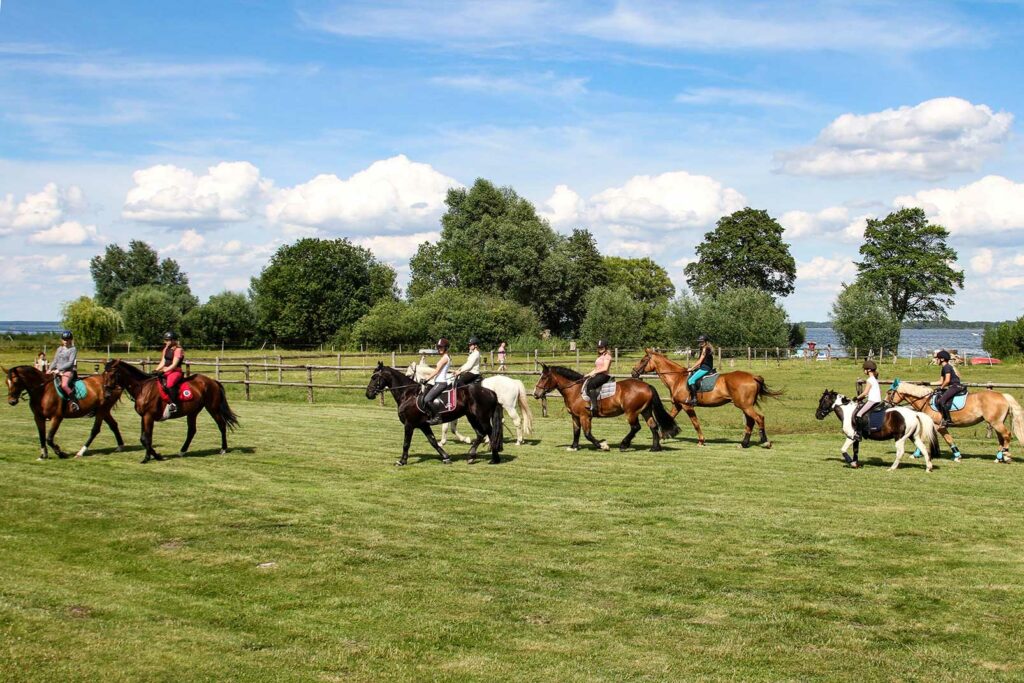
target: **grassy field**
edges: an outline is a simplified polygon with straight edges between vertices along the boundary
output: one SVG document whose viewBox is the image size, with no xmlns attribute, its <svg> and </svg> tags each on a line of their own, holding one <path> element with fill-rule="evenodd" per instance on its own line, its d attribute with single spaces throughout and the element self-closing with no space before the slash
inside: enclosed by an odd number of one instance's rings
<svg viewBox="0 0 1024 683">
<path fill-rule="evenodd" d="M 265 389 L 247 403 L 236 386 L 228 391 L 243 424 L 223 457 L 212 420 L 203 419 L 191 455 L 141 466 L 137 416 L 125 402 L 116 412 L 132 450 L 113 454 L 110 432 L 101 433 L 90 458 L 41 462 L 26 405 L 0 411 L 0 680 L 127 680 L 362 681 L 399 680 L 1021 680 L 1024 675 L 1024 513 L 1020 505 L 1024 468 L 991 462 L 997 446 L 980 428 L 956 432 L 966 457 L 957 465 L 945 454 L 931 475 L 915 460 L 891 474 L 892 444 L 865 444 L 862 471 L 841 466 L 838 422 L 813 420 L 817 397 L 825 386 L 849 392 L 858 373 L 851 364 L 772 364 L 753 367 L 787 395 L 765 405 L 775 449 L 739 450 L 742 416 L 731 407 L 701 412 L 711 444 L 698 450 L 690 427 L 662 453 L 648 454 L 649 436 L 642 431 L 632 452 L 565 452 L 570 426 L 556 399 L 530 445 L 507 446 L 501 466 L 466 465 L 461 444 L 451 467 L 442 465 L 422 437 L 415 437 L 410 467 L 394 468 L 402 439 L 392 403 L 383 408 L 356 392 L 324 391 L 308 406 L 303 390 Z M 1024 381 L 1024 368 L 1015 366 L 965 372 L 967 380 Z M 183 439 L 183 424 L 157 426 L 157 449 L 171 455 Z M 89 429 L 85 420 L 65 422 L 58 441 L 77 449 Z M 595 432 L 615 444 L 627 430 L 622 420 L 603 420 Z M 919 366 L 896 368 L 904 378 L 935 374 Z M 365 384 L 365 373 L 345 377 Z"/>
</svg>

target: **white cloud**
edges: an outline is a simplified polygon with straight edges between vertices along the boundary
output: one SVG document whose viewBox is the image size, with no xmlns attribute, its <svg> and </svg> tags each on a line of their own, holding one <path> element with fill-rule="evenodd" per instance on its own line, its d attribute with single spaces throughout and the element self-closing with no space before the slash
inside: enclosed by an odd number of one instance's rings
<svg viewBox="0 0 1024 683">
<path fill-rule="evenodd" d="M 36 254 L 32 255 L 11 256 L 0 255 L 0 283 L 11 285 L 22 286 L 39 278 L 40 271 L 63 274 L 79 279 L 87 273 L 88 263 L 83 267 L 80 262 L 72 263 L 66 255 L 62 255 L 51 257 Z"/>
<path fill-rule="evenodd" d="M 1009 276 L 998 278 L 991 278 L 986 281 L 989 288 L 1002 291 L 1012 290 L 1024 288 L 1024 276 Z"/>
<path fill-rule="evenodd" d="M 769 91 L 741 88 L 701 87 L 691 89 L 679 94 L 674 98 L 676 103 L 696 105 L 723 104 L 734 106 L 778 107 L 789 108 L 803 108 L 808 105 L 799 97 L 791 94 Z"/>
<path fill-rule="evenodd" d="M 973 271 L 982 274 L 988 274 L 992 269 L 994 252 L 990 249 L 985 248 L 976 250 L 975 254 L 970 260 L 970 265 Z"/>
<path fill-rule="evenodd" d="M 415 254 L 420 244 L 424 242 L 436 242 L 440 237 L 440 231 L 429 231 L 400 236 L 394 235 L 381 235 L 365 237 L 355 239 L 354 243 L 370 250 L 379 259 L 389 261 L 407 261 Z"/>
<path fill-rule="evenodd" d="M 607 254 L 615 256 L 621 255 L 644 256 L 650 256 L 654 254 L 656 245 L 646 241 L 638 240 L 620 240 L 611 240 L 604 250 Z"/>
<path fill-rule="evenodd" d="M 987 158 L 996 153 L 1009 136 L 1013 115 L 1006 112 L 994 113 L 987 105 L 976 105 L 961 98 L 945 97 L 926 101 L 912 107 L 906 106 L 863 115 L 848 113 L 837 118 L 821 131 L 814 145 L 776 154 L 778 169 L 789 174 L 832 177 L 882 173 L 891 173 L 925 177 L 940 177 L 952 172 L 974 170 Z"/>
<path fill-rule="evenodd" d="M 554 226 L 569 226 L 580 222 L 587 205 L 581 196 L 566 185 L 562 184 L 556 187 L 551 197 L 540 206 L 539 213 Z"/>
<path fill-rule="evenodd" d="M 133 178 L 135 185 L 127 194 L 122 212 L 124 218 L 143 222 L 170 224 L 186 222 L 203 224 L 245 221 L 258 215 L 273 182 L 261 177 L 260 170 L 250 162 L 223 162 L 208 168 L 206 175 L 197 175 L 190 170 L 171 165 L 158 165 L 135 171 Z"/>
<path fill-rule="evenodd" d="M 62 189 L 55 183 L 48 183 L 40 192 L 26 194 L 21 201 L 16 203 L 13 195 L 7 194 L 0 202 L 0 236 L 23 230 L 38 230 L 51 228 L 61 221 L 71 212 L 82 210 L 86 205 L 84 194 L 79 187 L 72 185 Z"/>
<path fill-rule="evenodd" d="M 67 221 L 35 233 L 29 237 L 29 241 L 36 244 L 51 245 L 81 245 L 89 243 L 101 243 L 102 239 L 99 234 L 95 225 L 84 225 L 77 221 Z"/>
<path fill-rule="evenodd" d="M 449 188 L 462 187 L 457 181 L 439 172 L 428 164 L 413 162 L 402 154 L 376 163 L 344 180 L 334 175 L 319 175 L 306 183 L 277 191 L 266 212 L 269 221 L 289 228 L 301 230 L 324 230 L 355 234 L 385 230 L 397 232 L 436 225 L 444 209 L 444 202 Z"/>
<path fill-rule="evenodd" d="M 192 253 L 201 249 L 206 245 L 206 241 L 205 237 L 194 229 L 187 229 L 181 236 L 179 241 L 164 248 L 163 251 Z"/>
<path fill-rule="evenodd" d="M 852 260 L 846 257 L 836 256 L 830 258 L 822 256 L 815 256 L 809 261 L 797 263 L 797 289 L 824 292 L 834 292 L 839 290 L 843 282 L 851 282 L 857 274 L 856 266 Z"/>
<path fill-rule="evenodd" d="M 711 177 L 676 171 L 654 176 L 643 175 L 635 176 L 621 186 L 609 188 L 591 197 L 588 203 L 589 217 L 598 222 L 648 227 L 660 230 L 707 227 L 723 216 L 743 208 L 746 204 L 746 198 L 735 189 L 726 186 Z"/>
<path fill-rule="evenodd" d="M 893 201 L 896 206 L 920 206 L 933 221 L 943 225 L 954 235 L 969 235 L 1005 232 L 1024 229 L 1024 183 L 1018 183 L 1001 176 L 989 175 L 977 181 L 955 189 L 936 188 L 898 197 Z"/>
<path fill-rule="evenodd" d="M 793 239 L 833 232 L 849 221 L 849 211 L 846 207 L 834 206 L 815 212 L 796 210 L 786 212 L 779 218 L 779 222 L 785 229 L 787 238 Z"/>
<path fill-rule="evenodd" d="M 485 74 L 475 74 L 437 77 L 430 79 L 432 83 L 449 88 L 502 96 L 509 95 L 563 99 L 577 97 L 587 93 L 586 83 L 588 79 L 579 77 L 559 77 L 551 71 L 538 74 L 524 74 L 516 76 L 500 76 Z"/>
</svg>

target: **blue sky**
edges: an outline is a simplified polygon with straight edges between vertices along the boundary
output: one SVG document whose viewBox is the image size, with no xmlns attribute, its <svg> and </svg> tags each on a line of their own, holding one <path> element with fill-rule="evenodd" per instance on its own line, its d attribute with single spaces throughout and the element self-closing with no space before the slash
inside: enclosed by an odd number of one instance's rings
<svg viewBox="0 0 1024 683">
<path fill-rule="evenodd" d="M 220 2 L 136 3 L 3 1 L 0 17 L 0 319 L 54 319 L 62 302 L 92 291 L 86 262 L 107 243 L 142 238 L 183 265 L 200 297 L 226 289 L 243 290 L 277 247 L 302 235 L 347 236 L 395 265 L 402 279 L 417 243 L 436 238 L 446 188 L 482 177 L 513 187 L 534 202 L 558 230 L 590 227 L 606 253 L 654 257 L 679 284 L 695 246 L 719 216 L 746 205 L 766 209 L 783 224 L 799 266 L 798 290 L 784 302 L 793 319 L 824 319 L 841 281 L 850 281 L 864 220 L 913 204 L 950 229 L 968 280 L 950 317 L 997 320 L 1020 315 L 1024 281 L 1024 177 L 1017 117 L 1024 107 L 1020 83 L 1024 5 L 1018 2 L 693 3 L 643 2 Z"/>
</svg>

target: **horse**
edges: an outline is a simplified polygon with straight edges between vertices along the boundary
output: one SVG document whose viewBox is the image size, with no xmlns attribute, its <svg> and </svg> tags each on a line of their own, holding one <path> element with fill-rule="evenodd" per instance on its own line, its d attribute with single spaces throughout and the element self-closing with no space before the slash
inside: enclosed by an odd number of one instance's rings
<svg viewBox="0 0 1024 683">
<path fill-rule="evenodd" d="M 918 449 L 925 455 L 926 471 L 931 472 L 933 468 L 932 459 L 939 457 L 938 438 L 934 424 L 928 416 L 905 407 L 891 407 L 886 410 L 882 430 L 868 434 L 866 438 L 873 440 L 896 440 L 896 456 L 890 470 L 896 470 L 904 454 L 907 438 L 912 439 Z M 859 468 L 859 443 L 853 423 L 858 404 L 847 397 L 832 390 L 825 390 L 822 395 L 815 415 L 818 420 L 823 420 L 832 411 L 839 419 L 846 437 L 841 453 L 845 462 L 853 468 Z M 853 455 L 852 460 L 846 451 L 853 444 Z"/>
<path fill-rule="evenodd" d="M 661 439 L 675 437 L 679 431 L 679 427 L 665 408 L 658 393 L 651 385 L 636 379 L 617 380 L 614 395 L 598 400 L 598 409 L 596 415 L 592 416 L 588 403 L 584 400 L 583 387 L 584 378 L 579 372 L 563 367 L 542 365 L 542 373 L 534 391 L 534 397 L 540 399 L 553 390 L 558 390 L 573 421 L 573 440 L 567 451 L 578 451 L 581 428 L 588 440 L 597 448 L 606 451 L 610 449 L 606 440 L 599 441 L 591 434 L 592 417 L 613 417 L 625 415 L 631 429 L 619 446 L 620 451 L 625 451 L 641 428 L 638 416 L 642 415 L 651 429 L 653 442 L 651 452 L 662 451 Z"/>
<path fill-rule="evenodd" d="M 1011 463 L 1010 447 L 1012 442 L 1011 434 L 1004 423 L 1009 414 L 1014 434 L 1019 442 L 1024 443 L 1024 411 L 1012 395 L 989 390 L 969 392 L 962 410 L 951 411 L 952 427 L 966 427 L 975 425 L 983 421 L 997 434 L 1000 447 L 996 455 L 996 462 Z M 941 426 L 942 414 L 931 408 L 932 389 L 925 385 L 903 382 L 896 379 L 887 393 L 887 401 L 894 404 L 906 402 L 916 410 L 932 418 L 946 443 L 950 446 L 954 461 L 959 461 L 962 456 L 947 428 Z"/>
<path fill-rule="evenodd" d="M 523 445 L 524 437 L 532 433 L 533 415 L 527 399 L 526 389 L 522 381 L 502 375 L 489 375 L 482 380 L 482 385 L 496 394 L 501 405 L 511 416 L 516 433 L 516 445 Z M 424 380 L 430 373 L 434 367 L 421 362 L 410 364 L 405 374 L 416 380 Z M 444 446 L 447 442 L 447 433 L 450 426 L 455 438 L 464 443 L 472 443 L 471 439 L 464 437 L 457 432 L 457 421 L 442 423 L 440 445 Z M 521 419 L 518 410 L 524 412 Z"/>
<path fill-rule="evenodd" d="M 769 449 L 773 446 L 766 435 L 765 418 L 754 408 L 764 396 L 779 398 L 784 392 L 769 390 L 763 377 L 744 371 L 733 371 L 719 374 L 712 391 L 698 393 L 696 406 L 707 407 L 718 407 L 731 402 L 745 414 L 745 430 L 741 445 L 744 449 L 749 447 L 753 426 L 757 425 L 760 431 L 760 445 Z M 690 371 L 650 348 L 646 348 L 644 357 L 633 367 L 632 376 L 637 379 L 644 373 L 655 372 L 670 391 L 674 409 L 670 414 L 674 418 L 681 410 L 686 412 L 697 433 L 699 446 L 705 445 L 705 438 L 693 405 L 686 402 L 690 396 L 686 381 Z"/>
<path fill-rule="evenodd" d="M 136 412 L 141 416 L 141 435 L 140 440 L 146 451 L 142 463 L 147 463 L 152 459 L 161 460 L 165 459 L 154 449 L 152 437 L 155 422 L 165 419 L 187 418 L 187 434 L 178 455 L 186 454 L 196 432 L 196 424 L 199 413 L 205 408 L 217 424 L 221 434 L 221 454 L 228 453 L 227 429 L 233 430 L 240 424 L 237 415 L 230 409 L 223 385 L 218 381 L 201 374 L 189 375 L 181 381 L 189 383 L 194 399 L 178 401 L 179 410 L 170 417 L 165 415 L 166 401 L 162 398 L 156 377 L 122 360 L 114 359 L 106 363 L 103 375 L 103 386 L 106 393 L 111 394 L 120 389 L 126 390 L 134 399 Z"/>
<path fill-rule="evenodd" d="M 441 457 L 443 464 L 451 464 L 451 458 L 435 438 L 429 423 L 429 416 L 417 405 L 421 385 L 397 369 L 384 366 L 383 362 L 379 362 L 366 388 L 366 397 L 371 400 L 384 391 L 390 391 L 396 401 L 398 416 L 405 429 L 402 455 L 395 465 L 406 466 L 412 435 L 417 428 L 421 430 L 431 445 Z M 478 447 L 489 433 L 491 457 L 490 464 L 500 464 L 499 452 L 503 450 L 502 408 L 495 393 L 479 385 L 466 385 L 456 389 L 456 406 L 454 410 L 442 414 L 443 422 L 451 422 L 465 415 L 477 435 L 469 452 L 469 464 L 475 464 Z"/>
<path fill-rule="evenodd" d="M 90 436 L 74 457 L 82 457 L 101 430 L 101 423 L 105 422 L 113 433 L 117 443 L 116 451 L 123 452 L 124 444 L 118 425 L 111 413 L 121 395 L 121 390 L 105 394 L 100 376 L 90 376 L 81 379 L 87 390 L 86 396 L 78 400 L 79 410 L 72 413 L 54 388 L 52 378 L 32 366 L 22 365 L 7 370 L 0 368 L 4 372 L 9 393 L 8 402 L 11 406 L 16 406 L 23 395 L 27 394 L 38 432 L 41 450 L 39 460 L 48 459 L 47 444 L 61 459 L 69 457 L 53 440 L 64 418 L 95 417 Z M 51 421 L 49 433 L 45 432 L 47 419 Z"/>
</svg>

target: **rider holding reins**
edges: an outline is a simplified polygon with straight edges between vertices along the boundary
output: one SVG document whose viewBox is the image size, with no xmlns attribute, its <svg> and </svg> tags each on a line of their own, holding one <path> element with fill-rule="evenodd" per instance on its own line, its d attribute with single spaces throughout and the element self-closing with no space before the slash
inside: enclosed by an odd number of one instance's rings
<svg viewBox="0 0 1024 683">
<path fill-rule="evenodd" d="M 692 406 L 697 403 L 697 397 L 699 382 L 707 374 L 714 372 L 714 349 L 706 335 L 700 335 L 697 340 L 700 345 L 697 360 L 694 365 L 688 368 L 689 377 L 687 379 L 687 386 L 690 396 L 684 403 Z"/>
<path fill-rule="evenodd" d="M 59 376 L 61 388 L 64 393 L 66 402 L 72 412 L 77 412 L 80 408 L 74 396 L 74 379 L 76 374 L 77 350 L 74 344 L 72 331 L 66 330 L 61 333 L 61 345 L 56 352 L 49 370 L 49 374 Z"/>
<path fill-rule="evenodd" d="M 167 331 L 164 335 L 164 347 L 161 362 L 153 372 L 162 375 L 162 380 L 169 398 L 168 405 L 168 412 L 173 415 L 178 412 L 179 392 L 179 386 L 184 377 L 182 367 L 184 360 L 184 350 L 180 345 L 176 334 L 172 331 Z"/>
<path fill-rule="evenodd" d="M 862 434 L 867 432 L 867 426 L 861 427 L 864 419 L 874 407 L 882 402 L 881 392 L 877 376 L 877 364 L 871 360 L 867 360 L 861 365 L 867 377 L 864 388 L 855 400 L 865 400 L 864 404 L 855 415 L 855 422 L 854 429 L 858 441 Z"/>
<path fill-rule="evenodd" d="M 591 415 L 595 417 L 598 413 L 598 398 L 601 387 L 611 379 L 609 372 L 612 360 L 607 341 L 602 339 L 597 342 L 598 355 L 595 361 L 594 369 L 583 377 L 584 384 L 583 389 L 591 399 L 590 407 Z"/>
<path fill-rule="evenodd" d="M 440 357 L 432 373 L 423 380 L 423 384 L 432 384 L 425 397 L 423 402 L 431 422 L 435 422 L 439 417 L 433 405 L 433 401 L 440 396 L 443 391 L 449 388 L 451 383 L 450 356 L 448 352 L 450 342 L 445 338 L 440 338 L 436 345 Z"/>
<path fill-rule="evenodd" d="M 963 391 L 960 379 L 951 362 L 951 354 L 944 350 L 940 350 L 934 355 L 941 365 L 940 385 L 936 392 L 935 404 L 942 416 L 940 427 L 944 428 L 949 426 L 953 421 L 950 415 L 951 404 L 955 397 Z"/>
</svg>

